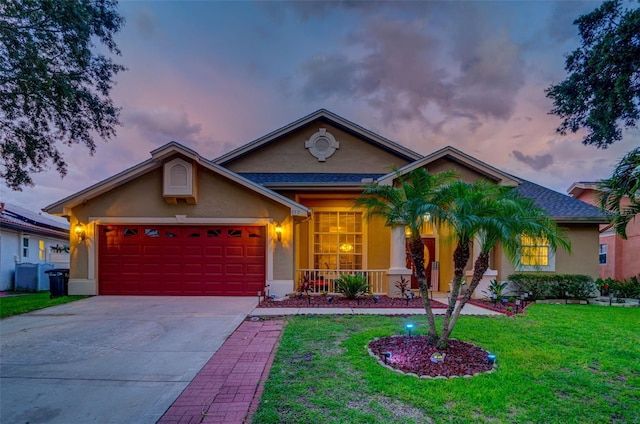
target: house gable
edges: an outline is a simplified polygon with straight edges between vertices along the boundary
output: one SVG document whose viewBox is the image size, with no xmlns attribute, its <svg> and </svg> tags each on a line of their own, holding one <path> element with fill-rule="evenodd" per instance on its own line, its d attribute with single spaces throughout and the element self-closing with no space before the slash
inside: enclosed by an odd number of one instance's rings
<svg viewBox="0 0 640 424">
<path fill-rule="evenodd" d="M 432 173 L 436 173 L 446 170 L 452 170 L 458 173 L 462 180 L 470 182 L 474 181 L 480 178 L 484 178 L 497 184 L 508 186 L 517 186 L 520 180 L 473 157 L 466 154 L 461 151 L 450 146 L 448 146 L 411 163 L 378 179 L 379 184 L 391 184 L 398 174 L 404 175 L 418 168 L 423 167 Z"/>
<path fill-rule="evenodd" d="M 87 203 L 103 195 L 107 198 L 114 196 L 108 194 L 115 191 L 123 192 L 133 191 L 133 196 L 123 208 L 131 211 L 140 205 L 147 205 L 159 202 L 171 203 L 174 208 L 181 205 L 177 200 L 178 196 L 168 196 L 163 187 L 164 176 L 163 171 L 164 164 L 179 163 L 193 164 L 194 183 L 200 186 L 200 199 L 209 199 L 216 196 L 216 189 L 222 182 L 233 185 L 237 193 L 248 192 L 255 196 L 263 197 L 288 208 L 291 215 L 305 217 L 311 212 L 305 207 L 286 197 L 272 191 L 201 157 L 192 150 L 185 147 L 176 142 L 171 142 L 151 152 L 152 158 L 84 190 L 46 207 L 42 210 L 53 214 L 70 215 L 73 208 Z M 114 204 L 110 206 L 105 203 L 104 210 L 119 216 L 122 212 L 113 210 L 125 200 L 117 196 L 113 200 Z M 196 205 L 195 196 L 183 196 L 191 206 Z M 235 201 L 235 196 L 228 192 L 226 197 Z M 215 176 L 217 183 L 210 183 L 211 176 Z M 125 191 L 119 189 L 126 185 Z M 167 197 L 172 201 L 166 202 Z M 196 192 L 195 186 L 192 195 Z M 222 201 L 219 196 L 217 200 Z M 198 179 L 204 177 L 202 181 Z"/>
<path fill-rule="evenodd" d="M 392 166 L 401 167 L 421 157 L 416 153 L 324 110 L 321 110 L 218 158 L 214 162 L 238 173 L 329 173 L 333 174 L 346 173 L 387 173 Z"/>
</svg>

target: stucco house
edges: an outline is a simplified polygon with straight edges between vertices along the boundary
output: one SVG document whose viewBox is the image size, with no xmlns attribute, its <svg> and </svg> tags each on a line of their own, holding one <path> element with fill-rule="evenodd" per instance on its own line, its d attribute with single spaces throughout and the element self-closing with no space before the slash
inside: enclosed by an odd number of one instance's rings
<svg viewBox="0 0 640 424">
<path fill-rule="evenodd" d="M 279 296 L 294 291 L 305 278 L 312 282 L 315 291 L 334 291 L 333 280 L 346 271 L 366 273 L 374 293 L 394 293 L 394 282 L 411 274 L 406 256 L 404 228 L 387 228 L 380 219 L 366 220 L 364 211 L 353 208 L 353 200 L 361 193 L 363 183 L 392 184 L 396 174 L 391 171 L 394 166 L 404 173 L 423 166 L 433 173 L 452 168 L 468 182 L 482 177 L 497 184 L 511 186 L 533 198 L 569 231 L 574 253 L 552 252 L 546 245 L 533 246 L 535 253 L 521 269 L 598 275 L 598 224 L 605 222 L 598 208 L 508 174 L 449 146 L 425 157 L 326 110 L 319 110 L 213 160 L 173 141 L 151 152 L 150 159 L 45 208 L 48 213 L 69 217 L 72 226 L 71 245 L 71 277 L 68 291 L 77 294 L 193 295 L 252 295 L 269 293 Z M 423 230 L 428 258 L 430 282 L 435 292 L 446 292 L 453 275 L 452 247 L 446 235 L 427 224 Z M 493 251 L 489 276 L 503 280 L 515 270 L 499 249 Z"/>
<path fill-rule="evenodd" d="M 621 280 L 634 276 L 640 275 L 640 217 L 636 218 L 627 224 L 626 231 L 627 236 L 626 240 L 616 234 L 615 230 L 611 224 L 600 225 L 599 250 L 599 277 L 604 278 L 611 278 Z M 599 205 L 599 191 L 596 182 L 591 181 L 587 182 L 574 182 L 567 191 L 572 197 L 593 205 Z M 622 200 L 627 206 L 630 200 L 627 198 Z"/>
<path fill-rule="evenodd" d="M 51 264 L 51 268 L 69 268 L 69 224 L 54 217 L 43 215 L 12 204 L 0 202 L 0 292 L 15 289 L 14 279 L 16 264 Z"/>
</svg>

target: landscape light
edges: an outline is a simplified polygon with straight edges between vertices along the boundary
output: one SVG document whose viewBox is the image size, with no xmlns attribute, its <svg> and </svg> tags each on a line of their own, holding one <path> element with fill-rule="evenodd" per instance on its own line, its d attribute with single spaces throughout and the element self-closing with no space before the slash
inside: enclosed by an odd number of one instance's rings
<svg viewBox="0 0 640 424">
<path fill-rule="evenodd" d="M 490 365 L 494 365 L 496 360 L 496 355 L 494 354 L 489 354 L 487 358 L 489 366 Z"/>
<path fill-rule="evenodd" d="M 383 352 L 382 355 L 384 359 L 384 363 L 387 364 L 387 361 L 391 359 L 392 357 L 392 353 L 390 352 Z"/>
<path fill-rule="evenodd" d="M 409 334 L 410 337 L 411 335 L 413 327 L 414 329 L 414 324 L 412 323 L 407 323 L 405 326 Z"/>
</svg>

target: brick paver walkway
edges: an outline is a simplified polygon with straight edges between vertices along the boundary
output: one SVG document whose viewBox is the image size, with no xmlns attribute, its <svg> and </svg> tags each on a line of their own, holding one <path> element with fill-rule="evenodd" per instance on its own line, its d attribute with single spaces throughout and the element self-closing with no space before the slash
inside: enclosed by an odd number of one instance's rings
<svg viewBox="0 0 640 424">
<path fill-rule="evenodd" d="M 268 375 L 283 327 L 283 320 L 269 320 L 267 321 L 244 321 L 207 363 L 158 422 L 162 424 L 205 423 L 241 424 L 250 421 L 251 416 L 256 409 L 263 389 L 264 382 Z"/>
</svg>

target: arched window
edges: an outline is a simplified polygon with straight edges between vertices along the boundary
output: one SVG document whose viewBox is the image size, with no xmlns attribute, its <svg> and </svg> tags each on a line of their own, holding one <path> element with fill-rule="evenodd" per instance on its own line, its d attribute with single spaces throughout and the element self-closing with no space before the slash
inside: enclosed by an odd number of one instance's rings
<svg viewBox="0 0 640 424">
<path fill-rule="evenodd" d="M 164 164 L 164 196 L 172 196 L 181 198 L 194 196 L 194 182 L 193 169 L 194 165 L 180 158 L 176 158 Z"/>
<path fill-rule="evenodd" d="M 187 182 L 188 173 L 186 167 L 181 164 L 174 164 L 170 169 L 169 174 L 170 186 L 175 187 L 187 187 L 188 183 Z"/>
</svg>

